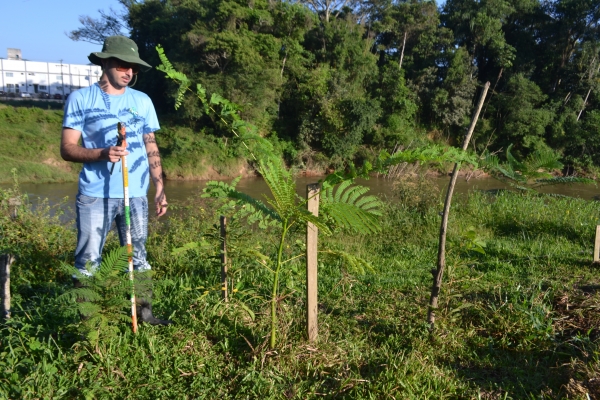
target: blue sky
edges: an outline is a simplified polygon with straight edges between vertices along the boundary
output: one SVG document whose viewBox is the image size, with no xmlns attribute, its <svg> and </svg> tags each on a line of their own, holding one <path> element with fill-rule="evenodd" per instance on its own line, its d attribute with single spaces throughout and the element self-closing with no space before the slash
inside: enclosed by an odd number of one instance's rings
<svg viewBox="0 0 600 400">
<path fill-rule="evenodd" d="M 89 63 L 87 56 L 93 51 L 101 51 L 101 46 L 83 42 L 75 42 L 69 39 L 65 33 L 81 27 L 78 19 L 80 15 L 88 15 L 98 19 L 98 9 L 108 11 L 111 7 L 116 10 L 122 10 L 122 6 L 115 0 L 61 0 L 57 1 L 45 0 L 0 0 L 0 54 L 1 58 L 7 58 L 7 48 L 21 48 L 23 58 L 34 61 L 52 62 L 61 60 L 65 63 L 85 64 Z"/>
</svg>

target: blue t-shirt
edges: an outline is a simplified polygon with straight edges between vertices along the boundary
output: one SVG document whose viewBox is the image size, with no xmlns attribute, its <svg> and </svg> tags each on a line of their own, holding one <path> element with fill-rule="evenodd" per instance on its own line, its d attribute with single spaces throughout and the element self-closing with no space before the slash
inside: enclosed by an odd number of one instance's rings
<svg viewBox="0 0 600 400">
<path fill-rule="evenodd" d="M 123 95 L 108 95 L 96 84 L 76 91 L 70 94 L 66 103 L 63 126 L 82 132 L 82 147 L 87 148 L 104 148 L 117 145 L 117 122 L 125 124 L 128 155 L 127 162 L 129 177 L 129 197 L 146 196 L 150 180 L 147 154 L 142 135 L 154 132 L 160 128 L 154 107 L 149 97 L 143 93 L 127 87 Z M 87 196 L 105 198 L 123 198 L 122 162 L 116 163 L 112 176 L 110 173 L 112 165 L 108 160 L 90 163 L 84 163 L 79 178 L 79 192 Z"/>
</svg>

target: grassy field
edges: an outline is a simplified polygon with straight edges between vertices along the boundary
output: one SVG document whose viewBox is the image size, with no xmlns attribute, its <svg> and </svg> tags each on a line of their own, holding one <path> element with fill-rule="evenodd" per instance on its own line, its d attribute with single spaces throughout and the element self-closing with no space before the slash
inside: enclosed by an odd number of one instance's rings
<svg viewBox="0 0 600 400">
<path fill-rule="evenodd" d="M 20 101 L 7 102 L 0 104 L 0 148 L 5 149 L 0 154 L 0 183 L 12 183 L 12 172 L 15 168 L 20 182 L 76 182 L 81 165 L 63 161 L 60 155 L 60 140 L 63 115 L 62 104 Z M 167 120 L 161 120 L 162 129 L 157 135 L 163 161 L 163 168 L 167 179 L 213 179 L 249 173 L 246 162 L 239 156 L 237 149 L 226 141 L 184 127 L 176 126 Z"/>
<path fill-rule="evenodd" d="M 16 169 L 19 179 L 23 182 L 63 182 L 76 180 L 78 171 L 77 167 L 63 161 L 60 155 L 60 139 L 63 114 L 61 110 L 45 109 L 22 105 L 15 107 L 0 104 L 0 145 L 3 150 L 0 154 L 0 183 L 8 183 L 12 181 L 12 175 L 11 170 Z"/>
<path fill-rule="evenodd" d="M 256 249 L 270 256 L 275 253 L 275 236 L 234 223 L 229 231 L 235 292 L 227 305 L 220 300 L 218 255 L 217 212 L 213 203 L 195 199 L 179 206 L 183 216 L 151 224 L 148 251 L 155 273 L 155 313 L 175 320 L 175 325 L 167 327 L 142 326 L 138 335 L 133 335 L 127 323 L 116 323 L 117 333 L 106 332 L 97 344 L 81 337 L 81 320 L 59 296 L 71 287 L 59 264 L 71 262 L 75 239 L 73 231 L 45 215 L 48 210 L 41 206 L 33 213 L 23 209 L 17 222 L 7 219 L 4 208 L 2 247 L 21 256 L 13 267 L 13 318 L 0 326 L 0 398 L 21 399 L 51 398 L 162 399 L 315 399 L 319 398 L 384 399 L 600 399 L 599 335 L 600 331 L 598 267 L 591 264 L 595 226 L 600 223 L 597 203 L 573 199 L 502 192 L 498 194 L 472 193 L 455 202 L 450 220 L 448 266 L 441 295 L 436 330 L 431 334 L 425 322 L 436 252 L 441 206 L 434 187 L 423 184 L 399 187 L 399 197 L 388 199 L 381 234 L 357 237 L 340 232 L 320 239 L 320 249 L 343 249 L 368 260 L 375 271 L 352 275 L 342 261 L 323 257 L 319 265 L 319 340 L 308 344 L 304 332 L 304 277 L 302 257 L 286 265 L 278 307 L 279 343 L 275 350 L 268 350 L 268 294 L 273 275 L 242 249 Z M 210 245 L 173 256 L 172 250 L 203 237 Z M 299 230 L 287 250 L 289 256 L 303 252 Z M 485 255 L 471 250 L 472 242 L 485 243 Z M 115 235 L 110 236 L 106 251 L 117 248 Z"/>
</svg>

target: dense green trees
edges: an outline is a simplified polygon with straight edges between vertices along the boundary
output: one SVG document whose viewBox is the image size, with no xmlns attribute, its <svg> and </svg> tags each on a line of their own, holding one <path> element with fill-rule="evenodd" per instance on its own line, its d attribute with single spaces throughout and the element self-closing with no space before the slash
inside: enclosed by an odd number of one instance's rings
<svg viewBox="0 0 600 400">
<path fill-rule="evenodd" d="M 298 1 L 258 0 L 121 0 L 123 16 L 102 12 L 100 19 L 82 18 L 82 28 L 70 34 L 73 39 L 96 41 L 118 28 L 114 21 L 126 21 L 130 36 L 139 44 L 142 57 L 157 65 L 156 45 L 161 43 L 175 67 L 205 86 L 209 92 L 219 93 L 240 105 L 242 116 L 257 125 L 263 134 L 281 145 L 289 162 L 303 167 L 337 165 L 370 157 L 373 149 L 415 145 L 433 139 L 459 143 L 470 117 L 479 86 L 490 80 L 493 90 L 485 106 L 473 142 L 476 150 L 499 150 L 513 143 L 513 152 L 522 156 L 552 147 L 569 167 L 589 169 L 600 165 L 600 141 L 596 132 L 600 116 L 600 0 L 447 0 L 441 9 L 433 0 L 308 0 Z M 172 111 L 175 88 L 152 71 L 141 78 L 138 87 L 149 93 L 163 114 Z M 174 117 L 190 127 L 226 140 L 227 132 L 200 111 L 192 97 L 185 102 L 185 111 Z"/>
</svg>

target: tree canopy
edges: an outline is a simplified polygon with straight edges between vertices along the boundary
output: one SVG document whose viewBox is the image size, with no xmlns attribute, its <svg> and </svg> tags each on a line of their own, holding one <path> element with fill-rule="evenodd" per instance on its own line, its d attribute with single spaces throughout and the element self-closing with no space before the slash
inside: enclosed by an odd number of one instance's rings
<svg viewBox="0 0 600 400">
<path fill-rule="evenodd" d="M 260 0 L 120 0 L 122 11 L 101 12 L 99 18 L 81 17 L 82 28 L 70 33 L 71 39 L 101 42 L 106 35 L 127 31 L 140 48 L 141 57 L 156 66 L 159 62 L 155 47 L 160 44 L 173 64 L 212 93 L 217 93 L 240 105 L 242 117 L 257 125 L 263 135 L 281 146 L 288 161 L 301 167 L 338 165 L 369 158 L 374 150 L 414 146 L 431 140 L 459 144 L 469 122 L 479 88 L 488 80 L 493 86 L 472 142 L 476 151 L 499 151 L 513 144 L 512 153 L 524 157 L 537 151 L 554 151 L 569 168 L 588 169 L 600 166 L 600 141 L 596 133 L 600 111 L 600 27 L 600 0 L 448 0 L 441 8 L 432 0 L 308 0 L 294 1 Z M 150 95 L 161 113 L 172 113 L 177 88 L 154 71 L 142 75 L 138 87 Z M 184 101 L 184 112 L 171 117 L 208 134 L 226 138 L 229 133 L 203 114 L 193 96 Z"/>
</svg>

